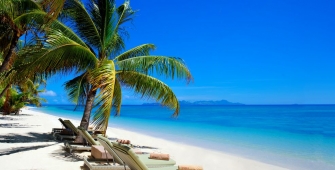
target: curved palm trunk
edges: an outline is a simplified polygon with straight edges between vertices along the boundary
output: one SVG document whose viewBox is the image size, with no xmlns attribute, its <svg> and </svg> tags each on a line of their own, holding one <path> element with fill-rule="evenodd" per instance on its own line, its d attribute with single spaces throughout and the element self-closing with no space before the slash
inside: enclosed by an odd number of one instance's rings
<svg viewBox="0 0 335 170">
<path fill-rule="evenodd" d="M 3 96 L 7 91 L 10 87 L 10 84 L 8 84 L 3 90 L 0 94 L 0 98 L 4 97 Z"/>
<path fill-rule="evenodd" d="M 14 33 L 14 35 L 15 35 L 11 41 L 10 49 L 9 50 L 6 56 L 5 56 L 1 66 L 0 67 L 0 73 L 8 69 L 9 68 L 7 68 L 10 62 L 11 58 L 11 57 L 16 46 L 18 42 L 20 35 L 16 30 Z"/>
<path fill-rule="evenodd" d="M 83 116 L 81 121 L 80 126 L 87 130 L 89 125 L 91 112 L 93 107 L 94 100 L 96 95 L 96 90 L 92 91 L 94 90 L 91 89 L 87 96 L 86 104 L 84 110 Z M 78 135 L 75 140 L 76 143 L 83 143 L 83 137 L 80 135 Z"/>
<path fill-rule="evenodd" d="M 10 92 L 8 89 L 6 92 L 6 96 L 5 101 L 3 107 L 4 116 L 5 115 L 9 115 L 11 112 L 11 106 L 10 101 L 11 95 L 10 97 Z"/>
</svg>

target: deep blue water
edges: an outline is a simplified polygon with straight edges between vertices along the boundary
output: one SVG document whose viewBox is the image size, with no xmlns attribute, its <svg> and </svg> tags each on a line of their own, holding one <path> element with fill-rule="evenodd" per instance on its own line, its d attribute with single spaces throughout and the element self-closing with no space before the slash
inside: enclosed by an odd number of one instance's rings
<svg viewBox="0 0 335 170">
<path fill-rule="evenodd" d="M 207 148 L 262 161 L 268 163 L 283 166 L 292 169 L 335 169 L 335 105 L 300 105 L 252 106 L 245 105 L 241 106 L 182 106 L 180 116 L 176 119 L 171 118 L 172 111 L 160 106 L 122 106 L 120 117 L 112 117 L 109 122 L 111 126 L 139 132 L 150 135 L 202 147 Z M 77 111 L 73 111 L 74 106 L 62 105 L 50 106 L 36 109 L 44 112 L 58 116 L 80 119 L 82 115 L 82 110 L 80 107 Z"/>
</svg>

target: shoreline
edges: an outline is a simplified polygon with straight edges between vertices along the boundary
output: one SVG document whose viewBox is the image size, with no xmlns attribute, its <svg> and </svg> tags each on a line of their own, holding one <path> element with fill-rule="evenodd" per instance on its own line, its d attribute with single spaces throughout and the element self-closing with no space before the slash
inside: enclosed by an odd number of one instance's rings
<svg viewBox="0 0 335 170">
<path fill-rule="evenodd" d="M 63 142 L 56 142 L 47 137 L 52 128 L 62 127 L 58 120 L 59 117 L 42 112 L 29 110 L 29 107 L 22 110 L 19 116 L 2 116 L 0 120 L 0 124 L 9 124 L 10 120 L 15 127 L 1 127 L 2 146 L 0 148 L 0 162 L 6 162 L 2 166 L 20 169 L 47 169 L 48 165 L 51 164 L 57 163 L 56 167 L 63 169 L 80 169 L 80 166 L 83 166 L 83 161 L 80 159 L 68 158 L 65 160 L 57 156 L 66 155 L 63 150 Z M 176 160 L 177 164 L 189 164 L 202 165 L 206 169 L 234 169 L 238 170 L 249 169 L 274 169 L 272 170 L 286 169 L 281 167 L 229 154 L 185 144 L 177 141 L 171 141 L 113 127 L 109 127 L 106 134 L 110 137 L 115 137 L 123 139 L 129 139 L 134 144 L 150 146 L 159 148 L 159 152 L 165 153 L 169 153 L 172 159 Z M 36 155 L 37 153 L 39 158 L 24 158 L 24 160 L 28 160 L 32 159 L 31 163 L 27 162 L 28 165 L 21 167 L 14 163 L 22 159 L 22 156 L 27 155 Z M 6 139 L 16 136 L 17 139 L 26 137 L 29 142 L 25 141 L 7 141 L 10 143 L 5 143 Z M 70 119 L 75 125 L 79 124 L 79 120 Z M 37 136 L 43 136 L 45 141 L 38 141 Z M 26 146 L 36 149 L 18 149 Z M 47 159 L 49 162 L 41 162 L 40 159 Z M 5 150 L 11 148 L 12 152 Z M 85 155 L 79 154 L 77 156 L 81 157 Z M 33 136 L 33 138 L 27 138 L 27 136 Z M 87 151 L 86 156 L 90 154 Z M 12 151 L 16 148 L 16 152 Z M 69 162 L 67 159 L 73 160 Z"/>
</svg>

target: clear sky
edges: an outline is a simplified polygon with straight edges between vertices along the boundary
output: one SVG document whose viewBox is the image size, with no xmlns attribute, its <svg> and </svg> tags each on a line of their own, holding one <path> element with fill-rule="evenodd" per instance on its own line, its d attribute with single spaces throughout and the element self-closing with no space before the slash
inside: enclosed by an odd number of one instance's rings
<svg viewBox="0 0 335 170">
<path fill-rule="evenodd" d="M 205 1 L 195 0 L 190 1 L 170 0 L 131 0 L 130 4 L 134 10 L 139 10 L 132 24 L 129 25 L 129 32 L 130 36 L 126 43 L 127 48 L 146 43 L 153 43 L 158 47 L 152 54 L 183 58 L 193 75 L 195 81 L 187 85 L 184 80 L 176 80 L 172 81 L 163 79 L 174 91 L 179 99 L 192 101 L 201 100 L 219 100 L 223 99 L 233 102 L 238 102 L 248 104 L 335 104 L 335 9 L 335 0 L 282 0 L 278 1 L 270 0 L 209 0 Z M 62 104 L 69 103 L 62 84 L 70 77 L 58 76 L 48 81 L 47 92 L 41 96 L 48 99 L 48 104 Z M 139 99 L 132 91 L 124 90 L 123 104 L 137 104 L 148 101 Z M 122 1 L 116 0 L 119 5 Z"/>
</svg>

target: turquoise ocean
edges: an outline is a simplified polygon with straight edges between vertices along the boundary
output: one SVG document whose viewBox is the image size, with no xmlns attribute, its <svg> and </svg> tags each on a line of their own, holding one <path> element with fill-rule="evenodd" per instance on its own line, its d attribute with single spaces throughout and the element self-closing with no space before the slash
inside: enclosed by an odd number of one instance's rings
<svg viewBox="0 0 335 170">
<path fill-rule="evenodd" d="M 222 152 L 292 169 L 335 170 L 335 105 L 249 105 L 227 106 L 181 106 L 180 116 L 177 119 L 171 118 L 173 111 L 161 106 L 130 105 L 122 106 L 120 117 L 110 117 L 109 126 L 145 134 L 173 141 L 201 147 Z M 83 108 L 79 108 L 74 112 L 74 106 L 68 105 L 50 105 L 39 108 L 34 108 L 35 110 L 57 116 L 80 120 L 83 112 Z"/>
</svg>

